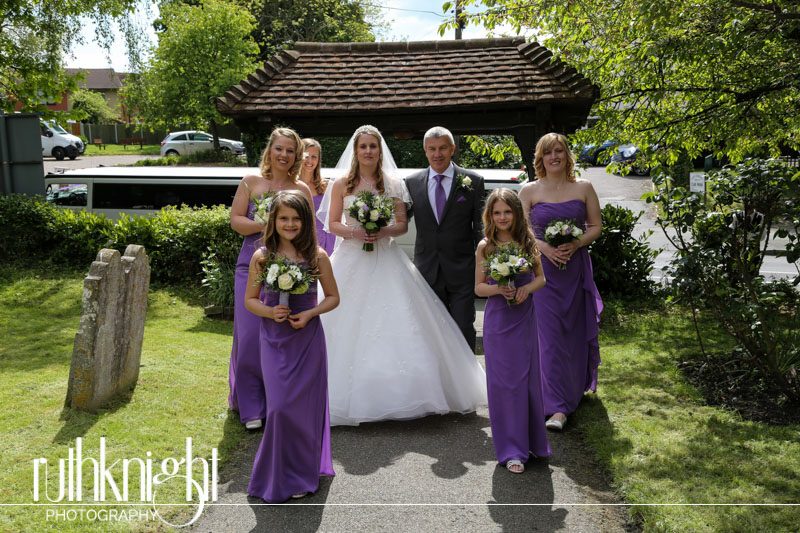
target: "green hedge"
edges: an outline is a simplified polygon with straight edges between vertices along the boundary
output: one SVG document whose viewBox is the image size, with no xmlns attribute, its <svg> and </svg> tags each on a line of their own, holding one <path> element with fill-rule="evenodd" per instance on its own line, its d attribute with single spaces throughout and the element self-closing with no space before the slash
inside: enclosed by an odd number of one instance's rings
<svg viewBox="0 0 800 533">
<path fill-rule="evenodd" d="M 125 215 L 115 222 L 101 215 L 54 207 L 40 198 L 12 195 L 0 197 L 0 261 L 51 261 L 85 270 L 101 248 L 116 248 L 122 252 L 129 243 L 142 244 L 150 257 L 153 280 L 165 283 L 203 285 L 210 304 L 232 306 L 232 289 L 234 267 L 241 244 L 241 237 L 229 227 L 229 208 L 222 206 L 203 208 L 166 208 L 150 217 L 132 217 Z M 603 231 L 601 237 L 591 245 L 595 279 L 601 294 L 637 298 L 652 294 L 654 286 L 649 277 L 655 255 L 643 238 L 637 239 L 632 235 L 639 216 L 624 208 L 608 205 L 602 209 Z"/>
<path fill-rule="evenodd" d="M 626 208 L 609 204 L 601 209 L 602 225 L 602 234 L 590 247 L 595 282 L 602 297 L 613 296 L 625 299 L 648 297 L 654 293 L 655 285 L 649 276 L 652 269 L 657 252 L 651 249 L 647 243 L 647 235 L 643 235 L 637 239 L 633 235 L 636 223 L 642 215 L 642 211 L 637 214 Z"/>
<path fill-rule="evenodd" d="M 118 249 L 121 253 L 129 243 L 142 244 L 151 259 L 152 280 L 169 283 L 186 283 L 199 285 L 203 277 L 202 261 L 212 252 L 217 257 L 234 262 L 241 244 L 241 237 L 230 228 L 229 209 L 224 206 L 205 208 L 166 208 L 151 217 L 132 217 L 124 215 L 116 222 L 97 214 L 58 208 L 47 203 L 41 198 L 33 198 L 20 195 L 0 196 L 0 261 L 51 261 L 85 270 L 102 247 Z"/>
</svg>

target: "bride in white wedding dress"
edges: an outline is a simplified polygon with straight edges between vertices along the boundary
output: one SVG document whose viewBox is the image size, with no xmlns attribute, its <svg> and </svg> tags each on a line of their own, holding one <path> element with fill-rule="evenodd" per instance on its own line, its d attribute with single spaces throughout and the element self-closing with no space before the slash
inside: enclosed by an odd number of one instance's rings
<svg viewBox="0 0 800 533">
<path fill-rule="evenodd" d="M 331 257 L 334 275 L 341 293 L 341 303 L 337 309 L 322 316 L 327 344 L 329 367 L 329 397 L 331 425 L 356 425 L 362 422 L 392 419 L 399 420 L 452 412 L 467 413 L 486 403 L 486 381 L 484 372 L 452 318 L 413 264 L 392 238 L 407 232 L 407 207 L 411 200 L 403 181 L 394 177 L 394 161 L 379 131 L 371 126 L 362 126 L 356 130 L 337 167 L 346 174 L 328 187 L 318 213 L 327 230 L 337 235 L 337 245 Z M 394 198 L 394 220 L 375 235 L 369 235 L 346 213 L 356 194 L 368 190 Z M 374 251 L 368 252 L 361 248 L 365 242 L 374 243 Z"/>
</svg>

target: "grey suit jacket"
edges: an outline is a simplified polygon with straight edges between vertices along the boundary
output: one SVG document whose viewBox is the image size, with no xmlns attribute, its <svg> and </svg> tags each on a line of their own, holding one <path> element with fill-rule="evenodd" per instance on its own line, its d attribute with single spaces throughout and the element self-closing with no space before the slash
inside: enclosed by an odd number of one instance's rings
<svg viewBox="0 0 800 533">
<path fill-rule="evenodd" d="M 453 179 L 441 224 L 437 221 L 428 196 L 428 168 L 406 177 L 406 182 L 413 204 L 411 214 L 414 218 L 417 232 L 415 244 L 414 263 L 429 284 L 434 284 L 440 267 L 449 285 L 474 284 L 475 250 L 483 235 L 481 218 L 485 194 L 483 176 L 455 165 L 455 176 L 469 176 L 472 181 L 471 191 L 458 186 L 458 179 Z"/>
</svg>

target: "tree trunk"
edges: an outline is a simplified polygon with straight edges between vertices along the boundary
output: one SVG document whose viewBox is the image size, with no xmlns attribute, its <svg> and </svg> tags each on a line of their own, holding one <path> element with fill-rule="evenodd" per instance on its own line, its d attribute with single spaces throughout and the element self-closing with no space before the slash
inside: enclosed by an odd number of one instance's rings
<svg viewBox="0 0 800 533">
<path fill-rule="evenodd" d="M 210 122 L 210 127 L 211 133 L 213 137 L 213 147 L 215 151 L 219 151 L 220 149 L 218 131 L 218 129 L 216 121 L 212 119 Z"/>
</svg>

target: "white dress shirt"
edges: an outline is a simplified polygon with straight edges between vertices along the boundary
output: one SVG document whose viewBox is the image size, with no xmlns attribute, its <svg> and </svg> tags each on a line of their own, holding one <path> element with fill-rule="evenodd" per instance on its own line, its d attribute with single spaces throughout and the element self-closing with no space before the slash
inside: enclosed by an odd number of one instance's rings
<svg viewBox="0 0 800 533">
<path fill-rule="evenodd" d="M 449 196 L 455 172 L 454 164 L 451 162 L 447 169 L 441 173 L 437 172 L 429 167 L 428 192 L 429 201 L 435 217 L 437 218 L 437 222 L 439 222 L 436 210 L 435 191 L 437 186 L 437 182 L 434 176 L 441 174 L 445 176 L 441 181 L 445 194 L 445 200 L 447 200 Z"/>
</svg>

